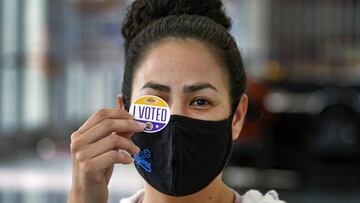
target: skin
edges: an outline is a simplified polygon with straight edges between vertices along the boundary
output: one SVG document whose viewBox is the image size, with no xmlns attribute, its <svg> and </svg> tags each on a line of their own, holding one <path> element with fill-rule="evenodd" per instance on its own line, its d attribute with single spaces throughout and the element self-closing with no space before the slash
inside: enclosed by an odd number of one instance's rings
<svg viewBox="0 0 360 203">
<path fill-rule="evenodd" d="M 152 45 L 141 62 L 134 76 L 132 92 L 132 101 L 140 96 L 149 94 L 161 97 L 169 104 L 171 113 L 204 120 L 221 120 L 227 118 L 231 111 L 231 99 L 229 91 L 227 75 L 211 50 L 199 41 L 190 39 L 177 39 L 169 38 L 159 43 Z M 73 180 L 68 202 L 75 203 L 107 202 L 108 198 L 107 186 L 111 177 L 114 164 L 118 163 L 127 164 L 132 163 L 132 158 L 123 151 L 117 152 L 118 148 L 132 154 L 138 153 L 139 149 L 129 138 L 136 132 L 142 131 L 144 126 L 134 121 L 132 116 L 123 110 L 123 100 L 120 96 L 118 100 L 119 109 L 102 109 L 91 116 L 77 131 L 72 134 L 71 149 L 73 164 Z M 220 174 L 206 187 L 197 193 L 180 197 L 169 196 L 159 192 L 148 184 L 144 185 L 145 192 L 143 203 L 185 203 L 193 202 L 222 203 L 234 203 L 234 194 L 223 182 Z M 234 141 L 240 134 L 247 109 L 248 99 L 244 93 L 236 109 L 232 124 L 232 137 Z"/>
</svg>

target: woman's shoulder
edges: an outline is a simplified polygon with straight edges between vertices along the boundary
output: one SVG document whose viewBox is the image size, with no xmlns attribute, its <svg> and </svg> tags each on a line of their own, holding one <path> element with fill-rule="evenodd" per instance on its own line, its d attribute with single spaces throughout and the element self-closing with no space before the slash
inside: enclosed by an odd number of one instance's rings
<svg viewBox="0 0 360 203">
<path fill-rule="evenodd" d="M 272 190 L 263 195 L 258 191 L 256 190 L 250 190 L 247 192 L 242 196 L 234 190 L 235 198 L 235 199 L 234 203 L 285 203 L 284 201 L 280 200 L 276 191 Z M 141 189 L 133 195 L 127 198 L 120 200 L 120 203 L 141 203 L 144 194 L 144 190 L 142 189 Z"/>
</svg>

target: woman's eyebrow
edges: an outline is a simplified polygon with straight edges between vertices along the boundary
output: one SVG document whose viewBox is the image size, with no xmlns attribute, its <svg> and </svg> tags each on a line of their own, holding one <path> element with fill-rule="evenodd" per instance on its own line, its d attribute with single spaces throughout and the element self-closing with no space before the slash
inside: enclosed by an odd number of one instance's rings
<svg viewBox="0 0 360 203">
<path fill-rule="evenodd" d="M 162 84 L 150 82 L 146 83 L 141 89 L 143 89 L 148 88 L 163 92 L 169 93 L 171 90 L 172 89 L 168 86 Z"/>
<path fill-rule="evenodd" d="M 212 85 L 208 83 L 197 83 L 199 84 L 188 85 L 184 85 L 183 90 L 184 93 L 191 93 L 205 89 L 209 88 L 210 89 L 211 89 L 217 92 L 218 90 Z"/>
</svg>

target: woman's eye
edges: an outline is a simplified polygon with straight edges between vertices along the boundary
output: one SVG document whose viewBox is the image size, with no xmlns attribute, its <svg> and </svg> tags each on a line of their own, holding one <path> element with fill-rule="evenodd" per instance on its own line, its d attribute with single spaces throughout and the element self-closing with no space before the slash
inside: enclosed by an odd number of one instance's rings
<svg viewBox="0 0 360 203">
<path fill-rule="evenodd" d="M 195 99 L 197 100 L 193 100 L 191 103 L 192 106 L 207 106 L 212 104 L 207 100 L 205 99 Z"/>
</svg>

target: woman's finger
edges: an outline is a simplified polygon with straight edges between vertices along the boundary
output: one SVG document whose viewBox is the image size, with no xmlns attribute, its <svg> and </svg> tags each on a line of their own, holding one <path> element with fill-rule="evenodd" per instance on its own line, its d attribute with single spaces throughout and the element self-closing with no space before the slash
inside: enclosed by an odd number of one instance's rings
<svg viewBox="0 0 360 203">
<path fill-rule="evenodd" d="M 82 140 L 81 144 L 90 144 L 95 142 L 113 133 L 114 132 L 122 136 L 129 136 L 129 133 L 133 133 L 142 131 L 145 127 L 144 124 L 131 119 L 106 119 L 92 127 L 87 131 L 85 133 L 77 135 L 77 140 Z"/>
<path fill-rule="evenodd" d="M 129 164 L 133 162 L 133 161 L 132 157 L 125 153 L 117 150 L 111 150 L 92 159 L 86 162 L 83 167 L 86 167 L 82 169 L 89 172 L 94 171 L 99 171 L 107 169 L 112 166 L 116 163 Z"/>
<path fill-rule="evenodd" d="M 138 153 L 140 150 L 131 140 L 118 135 L 116 133 L 112 133 L 112 134 L 99 140 L 96 142 L 91 144 L 87 147 L 81 152 L 87 156 L 83 158 L 86 159 L 91 159 L 109 151 L 113 150 L 117 150 L 122 149 L 120 150 L 125 150 L 132 155 Z"/>
<path fill-rule="evenodd" d="M 82 147 L 95 142 L 115 132 L 117 134 L 124 137 L 129 138 L 133 133 L 142 131 L 145 127 L 144 124 L 131 119 L 105 119 L 99 123 L 94 126 L 84 133 L 80 134 L 79 132 L 74 132 L 72 136 L 71 141 L 72 145 L 77 149 L 81 149 Z"/>
<path fill-rule="evenodd" d="M 83 133 L 95 125 L 106 119 L 133 119 L 134 117 L 126 111 L 117 109 L 101 109 L 94 113 L 78 130 L 79 134 Z"/>
</svg>

